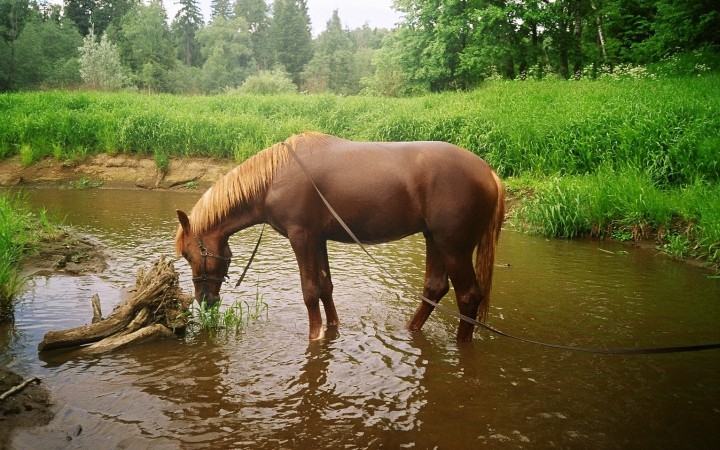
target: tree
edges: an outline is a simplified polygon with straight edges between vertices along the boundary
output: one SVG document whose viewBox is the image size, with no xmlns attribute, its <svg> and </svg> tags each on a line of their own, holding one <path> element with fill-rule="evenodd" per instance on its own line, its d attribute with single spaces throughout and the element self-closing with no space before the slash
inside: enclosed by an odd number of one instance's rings
<svg viewBox="0 0 720 450">
<path fill-rule="evenodd" d="M 312 58 L 312 41 L 310 21 L 305 0 L 275 0 L 273 6 L 273 18 L 269 32 L 276 63 L 280 63 L 291 76 L 294 83 L 299 84 L 301 79 L 301 73 L 305 65 Z"/>
<path fill-rule="evenodd" d="M 340 94 L 353 94 L 359 92 L 359 81 L 354 66 L 352 43 L 348 32 L 343 30 L 337 9 L 335 10 L 331 18 L 327 23 L 327 27 L 316 40 L 314 56 L 306 66 L 303 74 L 304 86 L 308 92 L 321 92 L 327 90 Z"/>
<path fill-rule="evenodd" d="M 123 17 L 121 24 L 119 47 L 124 61 L 129 65 L 140 86 L 152 90 L 166 91 L 170 90 L 166 77 L 168 72 L 174 68 L 177 61 L 171 36 L 167 23 L 167 16 L 164 8 L 160 0 L 152 0 L 148 6 L 139 4 Z"/>
<path fill-rule="evenodd" d="M 120 56 L 117 47 L 107 39 L 107 35 L 103 34 L 101 38 L 100 42 L 96 42 L 95 36 L 92 28 L 89 34 L 84 38 L 82 47 L 79 48 L 80 52 L 80 73 L 83 81 L 88 88 L 98 90 L 118 90 L 130 84 L 129 77 L 125 76 L 125 71 L 120 61 Z"/>
<path fill-rule="evenodd" d="M 41 87 L 61 87 L 79 83 L 78 48 L 82 43 L 82 38 L 72 22 L 61 17 L 56 20 L 49 17 L 33 19 L 25 25 L 16 42 L 16 88 L 23 89 L 31 89 Z"/>
<path fill-rule="evenodd" d="M 92 23 L 92 14 L 97 8 L 98 0 L 64 0 L 64 15 L 74 22 L 78 28 L 82 36 L 87 36 L 93 28 Z M 101 30 L 100 35 L 105 30 Z"/>
<path fill-rule="evenodd" d="M 39 16 L 39 11 L 36 3 L 25 0 L 0 0 L 0 38 L 0 60 L 4 62 L 0 66 L 0 90 L 12 90 L 16 88 L 16 42 L 19 37 L 22 30 L 27 22 Z"/>
<path fill-rule="evenodd" d="M 222 18 L 216 18 L 209 25 L 198 32 L 198 36 L 201 52 L 205 60 L 202 70 L 205 90 L 214 93 L 219 92 L 226 88 L 235 88 L 241 85 L 247 76 L 256 71 L 256 67 L 252 58 L 252 45 L 247 23 L 241 18 L 226 20 Z"/>
<path fill-rule="evenodd" d="M 712 46 L 716 48 L 720 45 L 720 6 L 717 1 L 709 0 L 696 0 L 692 1 L 676 0 L 656 0 L 654 4 L 656 13 L 652 24 L 653 34 L 640 46 L 646 60 L 657 60 L 681 50 L 692 50 L 701 48 L 705 46 Z"/>
<path fill-rule="evenodd" d="M 211 0 L 211 22 L 217 19 L 222 19 L 227 20 L 231 19 L 232 15 L 231 0 Z"/>
<path fill-rule="evenodd" d="M 264 0 L 236 0 L 234 8 L 234 17 L 245 19 L 251 36 L 254 60 L 260 70 L 266 70 L 273 65 L 273 53 L 269 43 L 269 33 L 270 25 L 269 10 L 268 6 Z"/>
<path fill-rule="evenodd" d="M 176 15 L 172 25 L 172 30 L 178 44 L 180 60 L 187 66 L 195 66 L 199 65 L 200 59 L 199 48 L 196 41 L 196 34 L 203 24 L 202 14 L 196 0 L 177 0 L 180 7 Z"/>
</svg>

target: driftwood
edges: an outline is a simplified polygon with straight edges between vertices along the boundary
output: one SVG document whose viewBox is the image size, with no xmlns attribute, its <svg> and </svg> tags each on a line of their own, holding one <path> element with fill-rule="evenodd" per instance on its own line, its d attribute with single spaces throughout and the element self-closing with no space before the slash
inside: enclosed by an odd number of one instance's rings
<svg viewBox="0 0 720 450">
<path fill-rule="evenodd" d="M 96 294 L 92 299 L 93 311 L 93 324 L 61 331 L 53 331 L 46 333 L 43 340 L 38 346 L 38 351 L 45 351 L 64 348 L 69 348 L 92 344 L 82 349 L 83 353 L 92 354 L 102 354 L 129 345 L 163 337 L 172 337 L 175 331 L 184 329 L 187 325 L 187 311 L 192 304 L 193 298 L 181 291 L 178 284 L 178 275 L 171 260 L 162 257 L 148 269 L 142 267 L 138 270 L 134 294 L 126 301 L 117 306 L 109 316 L 103 319 L 99 299 Z"/>
<path fill-rule="evenodd" d="M 25 380 L 19 384 L 9 389 L 0 395 L 0 401 L 4 401 L 8 397 L 22 390 L 26 387 L 33 382 L 39 384 L 41 380 L 37 377 L 33 377 Z"/>
</svg>

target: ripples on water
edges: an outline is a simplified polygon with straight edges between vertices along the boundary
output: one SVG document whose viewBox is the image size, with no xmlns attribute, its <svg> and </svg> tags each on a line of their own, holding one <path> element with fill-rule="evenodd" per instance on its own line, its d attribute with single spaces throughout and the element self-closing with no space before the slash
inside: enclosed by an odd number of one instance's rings
<svg viewBox="0 0 720 450">
<path fill-rule="evenodd" d="M 18 448 L 212 447 L 223 448 L 466 448 L 474 445 L 495 448 L 712 448 L 720 439 L 720 352 L 646 356 L 611 356 L 580 354 L 535 347 L 478 332 L 472 345 L 455 345 L 456 320 L 435 312 L 421 333 L 408 333 L 403 327 L 418 304 L 405 293 L 421 291 L 425 245 L 419 237 L 371 248 L 372 253 L 408 287 L 399 286 L 352 246 L 331 244 L 329 249 L 340 327 L 321 341 L 307 343 L 307 315 L 302 301 L 296 263 L 288 242 L 269 232 L 241 290 L 225 289 L 226 298 L 253 299 L 257 290 L 269 305 L 269 319 L 253 323 L 243 333 L 215 336 L 192 332 L 185 340 L 150 343 L 96 359 L 76 359 L 61 352 L 38 356 L 35 349 L 46 331 L 86 324 L 91 317 L 90 298 L 97 291 L 107 312 L 122 299 L 123 288 L 134 282 L 136 269 L 172 252 L 176 208 L 190 209 L 200 193 L 113 191 L 31 191 L 31 200 L 99 239 L 116 254 L 107 272 L 99 275 L 37 277 L 22 298 L 14 326 L 0 331 L 3 360 L 20 373 L 40 376 L 56 400 L 56 418 L 46 428 L 18 431 L 12 444 Z M 540 340 L 586 346 L 637 346 L 684 344 L 719 340 L 720 282 L 698 269 L 613 243 L 551 241 L 504 232 L 497 261 L 512 267 L 497 267 L 490 323 L 504 330 Z M 259 229 L 249 229 L 230 240 L 235 256 L 230 279 L 236 280 L 254 244 Z M 189 267 L 182 260 L 177 263 L 186 290 L 191 291 Z M 65 437 L 79 424 L 83 431 L 70 442 Z"/>
</svg>

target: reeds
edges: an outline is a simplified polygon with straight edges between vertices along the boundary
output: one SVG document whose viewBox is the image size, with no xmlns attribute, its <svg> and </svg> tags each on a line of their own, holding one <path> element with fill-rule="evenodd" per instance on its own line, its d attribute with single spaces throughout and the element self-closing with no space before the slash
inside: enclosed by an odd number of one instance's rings
<svg viewBox="0 0 720 450">
<path fill-rule="evenodd" d="M 200 306 L 192 310 L 194 320 L 193 323 L 197 325 L 200 330 L 209 331 L 240 331 L 249 324 L 260 319 L 264 314 L 267 318 L 268 310 L 268 305 L 257 291 L 253 302 L 249 303 L 245 301 L 236 301 L 227 307 L 223 307 L 221 299 L 212 306 L 209 306 L 203 301 Z"/>
</svg>

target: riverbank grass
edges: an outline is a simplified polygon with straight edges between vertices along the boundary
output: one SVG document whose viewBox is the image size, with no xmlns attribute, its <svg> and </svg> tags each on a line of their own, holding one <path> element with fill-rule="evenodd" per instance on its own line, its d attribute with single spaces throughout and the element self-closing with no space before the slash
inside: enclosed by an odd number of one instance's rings
<svg viewBox="0 0 720 450">
<path fill-rule="evenodd" d="M 659 250 L 679 258 L 698 258 L 706 260 L 710 266 L 720 266 L 720 201 L 720 185 L 709 183 L 700 179 L 686 186 L 663 188 L 658 187 L 649 174 L 628 168 L 618 172 L 605 168 L 593 174 L 542 178 L 519 178 L 509 180 L 509 188 L 522 198 L 519 205 L 512 212 L 510 224 L 517 229 L 550 237 L 570 238 L 585 235 L 626 240 L 655 239 Z"/>
<path fill-rule="evenodd" d="M 26 281 L 20 270 L 23 258 L 32 251 L 43 234 L 53 233 L 57 230 L 48 220 L 44 211 L 32 212 L 20 194 L 6 193 L 0 193 L 0 322 L 10 320 L 13 316 L 15 299 L 22 289 Z"/>
</svg>

